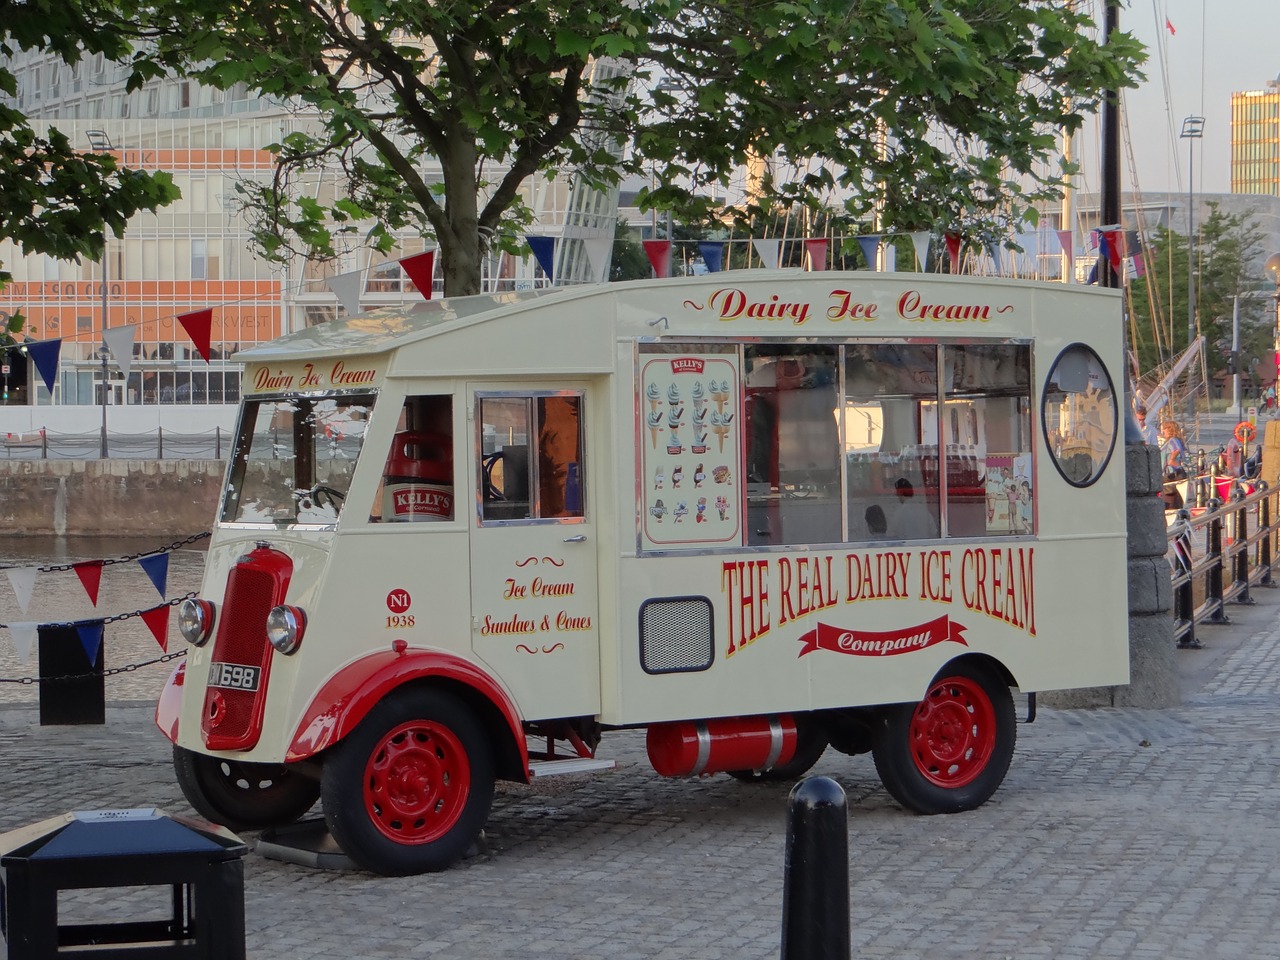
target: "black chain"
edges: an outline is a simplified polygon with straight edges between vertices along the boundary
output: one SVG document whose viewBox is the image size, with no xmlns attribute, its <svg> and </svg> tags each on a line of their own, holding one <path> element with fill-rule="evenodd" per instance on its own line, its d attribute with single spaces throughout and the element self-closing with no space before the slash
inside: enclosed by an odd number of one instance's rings
<svg viewBox="0 0 1280 960">
<path fill-rule="evenodd" d="M 121 557 L 101 560 L 103 566 L 136 561 L 142 558 L 163 553 L 168 553 L 211 536 L 209 531 L 192 535 L 163 547 L 149 550 Z M 59 572 L 70 571 L 80 564 L 76 563 L 44 566 L 36 568 L 41 572 Z M 2 564 L 0 569 L 18 569 L 18 565 L 8 564 Z"/>
<path fill-rule="evenodd" d="M 170 599 L 147 610 L 139 610 L 126 613 L 107 616 L 101 618 L 91 617 L 73 621 L 55 622 L 41 622 L 40 626 L 57 627 L 67 627 L 87 623 L 96 623 L 109 624 L 140 616 L 144 613 L 162 606 L 177 606 L 187 599 L 196 597 L 198 592 L 192 591 L 184 595 Z M 10 628 L 10 624 L 0 623 L 0 629 Z"/>
<path fill-rule="evenodd" d="M 65 682 L 92 678 L 99 675 L 95 672 L 46 677 L 0 678 L 0 683 L 24 685 Z M 141 668 L 170 661 L 174 659 L 186 656 L 186 650 L 165 654 L 155 659 L 105 670 L 101 674 L 104 678 L 123 673 L 131 673 Z"/>
</svg>

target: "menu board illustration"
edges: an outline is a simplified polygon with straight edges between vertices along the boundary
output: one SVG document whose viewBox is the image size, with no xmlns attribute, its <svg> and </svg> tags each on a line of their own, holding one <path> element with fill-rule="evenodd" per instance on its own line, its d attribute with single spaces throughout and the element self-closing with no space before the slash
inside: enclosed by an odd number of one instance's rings
<svg viewBox="0 0 1280 960">
<path fill-rule="evenodd" d="M 741 388 L 736 362 L 722 355 L 665 355 L 646 359 L 641 369 L 642 419 L 640 468 L 643 503 L 642 531 L 645 545 L 655 546 L 736 543 L 740 538 L 741 497 L 737 470 L 741 449 L 739 415 Z"/>
</svg>

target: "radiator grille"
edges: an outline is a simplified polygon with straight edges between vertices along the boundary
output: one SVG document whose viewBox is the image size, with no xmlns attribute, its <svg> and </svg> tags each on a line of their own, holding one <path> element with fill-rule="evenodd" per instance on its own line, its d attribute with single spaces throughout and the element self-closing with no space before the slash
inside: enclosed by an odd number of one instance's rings
<svg viewBox="0 0 1280 960">
<path fill-rule="evenodd" d="M 650 674 L 703 671 L 711 667 L 714 656 L 713 606 L 706 597 L 677 597 L 645 601 L 640 610 L 640 652 L 642 669 Z"/>
<path fill-rule="evenodd" d="M 275 595 L 276 580 L 270 571 L 257 568 L 248 562 L 239 562 L 229 573 L 226 594 L 220 607 L 217 635 L 211 659 L 215 662 L 255 666 L 262 669 L 257 689 L 252 691 L 210 687 L 206 691 L 202 726 L 209 749 L 248 749 L 256 744 L 260 733 L 260 719 L 267 686 L 271 649 L 265 631 L 266 616 L 279 601 Z M 216 713 L 218 722 L 210 722 Z"/>
</svg>

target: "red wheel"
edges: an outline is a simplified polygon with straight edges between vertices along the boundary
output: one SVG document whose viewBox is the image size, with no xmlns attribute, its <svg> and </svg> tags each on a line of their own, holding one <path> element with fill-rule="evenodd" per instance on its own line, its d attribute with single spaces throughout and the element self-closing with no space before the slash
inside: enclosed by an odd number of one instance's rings
<svg viewBox="0 0 1280 960">
<path fill-rule="evenodd" d="M 981 774 L 993 754 L 996 744 L 996 722 L 994 706 L 981 686 L 969 677 L 951 677 L 936 683 L 913 712 L 909 732 L 912 759 L 923 777 L 935 786 L 951 789 L 968 785 Z"/>
<path fill-rule="evenodd" d="M 969 661 L 961 661 L 942 670 L 920 703 L 889 706 L 882 711 L 872 753 L 877 769 L 888 792 L 906 808 L 925 814 L 945 813 L 973 809 L 987 800 L 1002 783 L 1013 753 L 1016 736 L 1016 721 L 1010 689 L 989 669 Z"/>
<path fill-rule="evenodd" d="M 408 687 L 397 691 L 378 704 L 326 760 L 321 778 L 321 797 L 329 831 L 345 853 L 366 869 L 388 875 L 404 875 L 441 870 L 460 859 L 479 835 L 491 806 L 495 779 L 492 749 L 482 726 L 467 703 L 443 690 Z"/>
<path fill-rule="evenodd" d="M 470 792 L 471 768 L 466 752 L 458 738 L 447 726 L 429 721 L 410 721 L 390 730 L 369 757 L 363 780 L 363 797 L 367 815 L 384 836 L 396 843 L 409 844 L 429 843 L 447 834 L 460 818 Z"/>
</svg>

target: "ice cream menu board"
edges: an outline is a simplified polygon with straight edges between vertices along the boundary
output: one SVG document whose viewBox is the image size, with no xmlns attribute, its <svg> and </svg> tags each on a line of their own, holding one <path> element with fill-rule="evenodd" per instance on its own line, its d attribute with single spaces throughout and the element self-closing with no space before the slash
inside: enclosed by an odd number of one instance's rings
<svg viewBox="0 0 1280 960">
<path fill-rule="evenodd" d="M 741 391 L 738 369 L 733 359 L 724 355 L 667 354 L 643 358 L 640 379 L 642 530 L 644 544 L 651 546 L 739 543 L 741 511 L 739 467 L 741 450 L 739 414 Z"/>
</svg>

